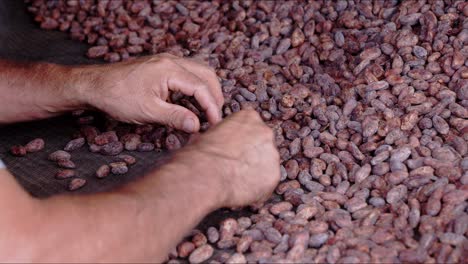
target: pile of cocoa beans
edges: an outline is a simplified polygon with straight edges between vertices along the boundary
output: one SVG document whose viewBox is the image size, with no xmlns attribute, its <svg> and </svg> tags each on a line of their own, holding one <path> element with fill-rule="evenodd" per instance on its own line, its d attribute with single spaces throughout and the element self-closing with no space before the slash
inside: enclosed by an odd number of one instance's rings
<svg viewBox="0 0 468 264">
<path fill-rule="evenodd" d="M 208 261 L 234 263 L 254 262 L 265 263 L 367 263 L 371 262 L 462 263 L 468 251 L 468 156 L 468 3 L 463 0 L 347 0 L 290 1 L 242 0 L 187 1 L 139 0 L 28 0 L 28 9 L 42 28 L 69 32 L 71 38 L 89 43 L 88 56 L 112 62 L 127 60 L 139 55 L 167 52 L 179 56 L 191 56 L 208 62 L 216 71 L 221 81 L 226 103 L 223 110 L 225 116 L 248 107 L 257 109 L 266 123 L 274 129 L 281 158 L 281 181 L 274 196 L 265 204 L 253 206 L 251 217 L 229 218 L 206 230 L 194 230 L 169 254 L 169 263 Z M 86 123 L 94 121 L 83 115 L 77 119 L 83 124 L 79 137 L 85 138 L 91 151 L 115 156 L 124 149 L 147 150 L 182 147 L 187 136 L 158 126 L 125 126 L 110 120 L 102 132 Z M 177 95 L 173 101 L 183 103 Z"/>
</svg>

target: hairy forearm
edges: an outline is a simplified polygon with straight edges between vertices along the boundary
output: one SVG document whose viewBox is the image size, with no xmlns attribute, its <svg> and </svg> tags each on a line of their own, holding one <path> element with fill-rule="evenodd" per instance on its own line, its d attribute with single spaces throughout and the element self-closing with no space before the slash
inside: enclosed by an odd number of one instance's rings
<svg viewBox="0 0 468 264">
<path fill-rule="evenodd" d="M 76 67 L 70 67 L 47 63 L 25 63 L 0 60 L 0 124 L 46 118 L 54 116 L 67 111 L 86 107 L 86 102 L 84 102 L 80 93 L 92 80 L 93 76 L 82 71 Z"/>
<path fill-rule="evenodd" d="M 41 218 L 37 222 L 38 230 L 30 235 L 25 241 L 34 241 L 38 243 L 33 247 L 29 247 L 31 258 L 26 260 L 59 262 L 68 261 L 78 262 L 82 261 L 103 262 L 160 262 L 165 259 L 169 250 L 192 228 L 207 214 L 221 205 L 222 199 L 213 184 L 204 179 L 209 179 L 204 172 L 196 173 L 197 169 L 180 163 L 171 163 L 152 173 L 146 177 L 115 192 L 84 196 L 61 196 L 41 201 Z M 185 182 L 197 183 L 194 185 L 182 184 Z"/>
</svg>

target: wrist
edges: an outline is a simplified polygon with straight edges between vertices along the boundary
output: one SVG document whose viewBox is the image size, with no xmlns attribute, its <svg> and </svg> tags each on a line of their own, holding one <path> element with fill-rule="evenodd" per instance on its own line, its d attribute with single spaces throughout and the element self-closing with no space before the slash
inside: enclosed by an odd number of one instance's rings
<svg viewBox="0 0 468 264">
<path fill-rule="evenodd" d="M 178 152 L 174 155 L 172 159 L 164 168 L 172 171 L 171 176 L 180 175 L 180 178 L 184 180 L 185 186 L 197 194 L 197 196 L 202 197 L 204 203 L 209 212 L 224 207 L 227 203 L 229 186 L 225 182 L 221 172 L 216 169 L 219 165 L 213 164 L 213 160 L 209 156 L 202 153 L 191 150 L 190 145 L 189 147 Z"/>
<path fill-rule="evenodd" d="M 98 88 L 99 78 L 99 72 L 96 67 L 88 66 L 78 66 L 76 67 L 71 67 L 67 69 L 69 71 L 67 75 L 71 77 L 67 80 L 67 87 L 63 91 L 63 95 L 64 99 L 71 103 L 75 108 L 84 109 L 94 108 L 93 95 Z"/>
</svg>

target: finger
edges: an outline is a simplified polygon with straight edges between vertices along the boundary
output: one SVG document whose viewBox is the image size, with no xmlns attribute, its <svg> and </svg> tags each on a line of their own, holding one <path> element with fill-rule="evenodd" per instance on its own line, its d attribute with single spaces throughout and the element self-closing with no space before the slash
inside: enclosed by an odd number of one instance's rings
<svg viewBox="0 0 468 264">
<path fill-rule="evenodd" d="M 188 71 L 178 71 L 172 73 L 167 82 L 168 89 L 172 91 L 177 91 L 189 96 L 194 96 L 207 115 L 208 121 L 212 124 L 216 124 L 221 121 L 221 114 L 216 103 L 216 101 L 205 82 L 192 73 Z"/>
<path fill-rule="evenodd" d="M 178 59 L 174 61 L 187 70 L 191 72 L 196 75 L 203 80 L 208 84 L 209 88 L 216 100 L 216 102 L 220 110 L 221 110 L 224 103 L 224 98 L 223 96 L 220 81 L 219 83 L 216 73 L 212 69 L 201 64 L 189 59 Z"/>
<path fill-rule="evenodd" d="M 198 117 L 194 113 L 187 109 L 183 107 L 178 105 L 172 104 L 159 100 L 158 105 L 158 121 L 161 123 L 177 129 L 182 130 L 186 132 L 191 133 L 197 132 L 200 128 L 200 123 Z"/>
</svg>

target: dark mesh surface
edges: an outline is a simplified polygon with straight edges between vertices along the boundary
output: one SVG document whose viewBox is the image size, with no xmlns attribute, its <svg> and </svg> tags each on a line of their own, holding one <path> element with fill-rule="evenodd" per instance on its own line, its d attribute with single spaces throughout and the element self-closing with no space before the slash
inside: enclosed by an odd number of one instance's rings
<svg viewBox="0 0 468 264">
<path fill-rule="evenodd" d="M 10 170 L 27 190 L 35 196 L 44 197 L 59 193 L 66 192 L 67 180 L 56 180 L 54 177 L 57 167 L 54 162 L 47 161 L 48 155 L 55 150 L 62 149 L 73 133 L 77 130 L 70 116 L 64 116 L 63 117 L 36 122 L 16 124 L 1 128 L 0 148 L 2 155 L 2 159 Z M 76 163 L 77 167 L 76 171 L 79 176 L 87 179 L 89 183 L 85 187 L 76 191 L 80 193 L 86 193 L 107 190 L 126 182 L 135 177 L 143 174 L 150 169 L 166 155 L 154 152 L 144 153 L 133 152 L 129 153 L 137 158 L 138 163 L 130 167 L 129 173 L 117 176 L 111 175 L 103 179 L 99 179 L 94 176 L 94 173 L 99 166 L 114 161 L 115 157 L 103 156 L 95 153 L 91 153 L 87 150 L 87 146 L 72 152 L 72 160 Z M 8 152 L 8 147 L 14 144 L 24 144 L 33 139 L 38 137 L 44 139 L 46 143 L 45 151 L 41 151 L 36 153 L 31 153 L 24 157 L 13 157 Z"/>
<path fill-rule="evenodd" d="M 27 191 L 37 197 L 47 197 L 52 195 L 66 192 L 67 180 L 57 180 L 53 178 L 57 168 L 55 164 L 47 160 L 48 154 L 63 147 L 70 139 L 76 128 L 70 115 L 57 118 L 35 122 L 16 124 L 0 127 L 0 157 L 5 163 L 10 171 Z M 84 55 L 88 45 L 68 39 L 67 34 L 62 32 L 41 30 L 34 22 L 27 12 L 22 0 L 1 0 L 0 5 L 0 58 L 7 59 L 29 61 L 45 61 L 63 64 L 78 64 L 103 63 L 99 61 L 87 59 Z M 139 161 L 131 167 L 128 174 L 121 176 L 111 175 L 104 179 L 97 179 L 94 175 L 95 170 L 101 165 L 115 159 L 88 152 L 87 148 L 83 148 L 72 153 L 72 160 L 77 164 L 79 176 L 87 179 L 88 183 L 76 193 L 90 193 L 108 190 L 132 180 L 140 176 L 158 164 L 163 163 L 167 154 L 159 154 L 155 152 L 145 153 L 131 152 Z M 13 157 L 8 153 L 9 147 L 15 144 L 25 144 L 30 140 L 39 137 L 43 138 L 47 144 L 45 150 L 37 153 L 33 153 L 21 158 Z M 231 212 L 227 210 L 219 210 L 211 215 L 198 227 L 203 229 L 210 224 L 216 224 L 228 214 L 233 215 L 245 214 L 247 212 Z"/>
</svg>

